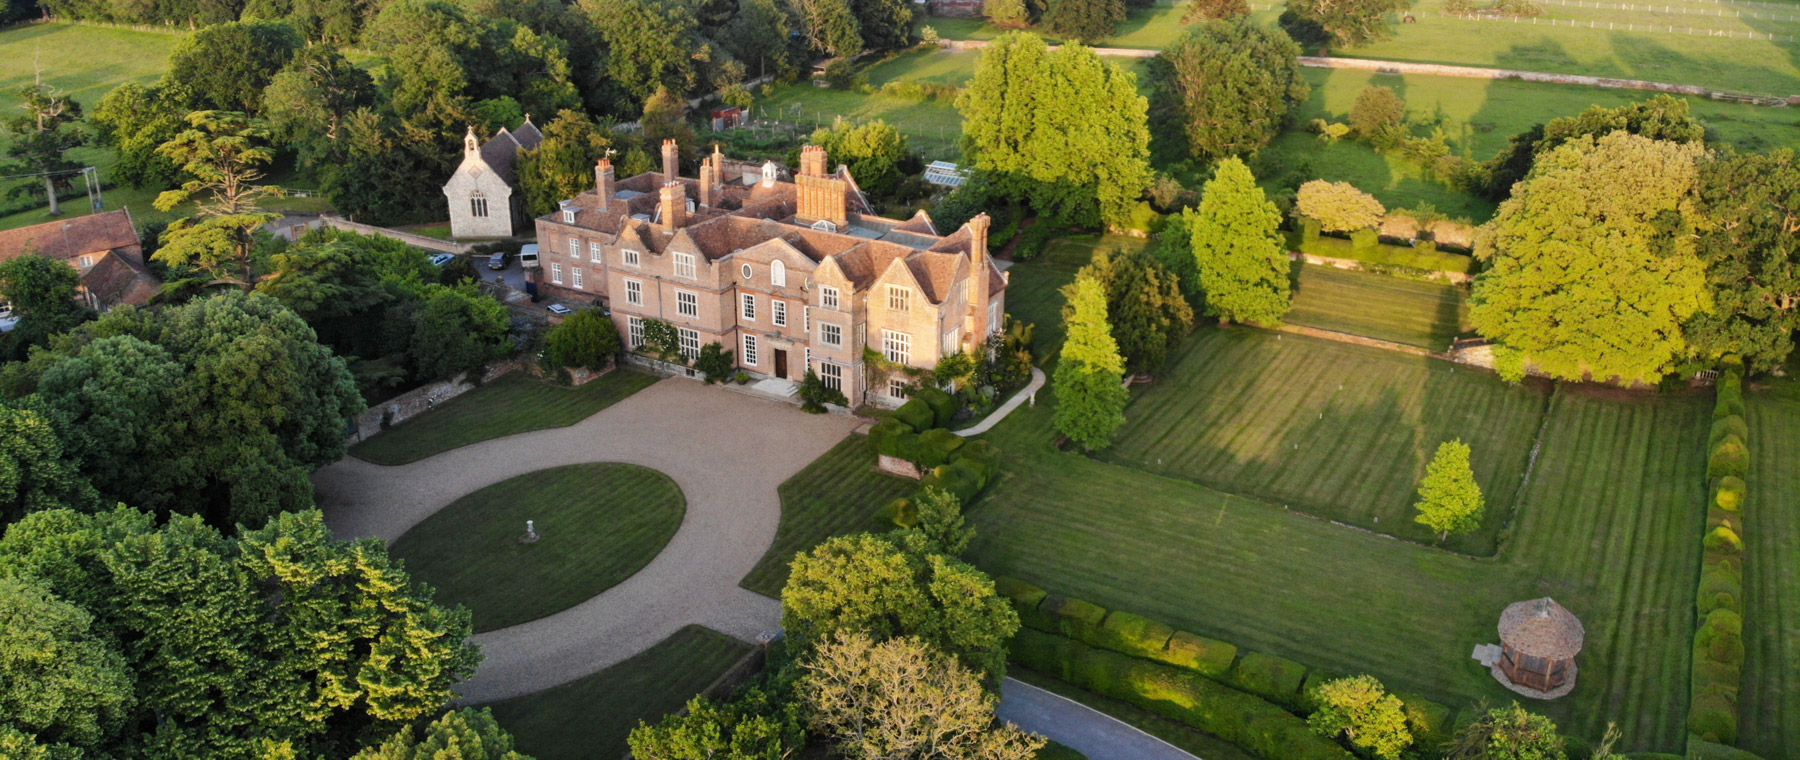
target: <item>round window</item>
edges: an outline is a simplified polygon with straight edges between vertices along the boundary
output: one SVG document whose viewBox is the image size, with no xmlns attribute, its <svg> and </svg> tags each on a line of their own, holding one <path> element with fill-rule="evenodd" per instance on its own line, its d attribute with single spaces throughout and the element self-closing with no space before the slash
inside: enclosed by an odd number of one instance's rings
<svg viewBox="0 0 1800 760">
<path fill-rule="evenodd" d="M 741 271 L 744 278 L 749 279 L 753 277 L 753 271 L 750 264 L 746 263 L 742 267 Z"/>
</svg>

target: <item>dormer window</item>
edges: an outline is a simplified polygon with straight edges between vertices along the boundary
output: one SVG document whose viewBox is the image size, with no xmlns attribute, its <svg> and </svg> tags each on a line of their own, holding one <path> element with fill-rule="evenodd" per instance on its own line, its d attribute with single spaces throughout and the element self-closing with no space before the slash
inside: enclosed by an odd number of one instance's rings
<svg viewBox="0 0 1800 760">
<path fill-rule="evenodd" d="M 576 217 L 576 210 L 572 208 L 565 208 L 562 212 L 562 221 L 567 224 L 571 224 L 575 223 Z"/>
<path fill-rule="evenodd" d="M 90 268 L 93 264 L 93 255 L 83 255 L 78 258 L 80 268 L 85 269 Z"/>
</svg>

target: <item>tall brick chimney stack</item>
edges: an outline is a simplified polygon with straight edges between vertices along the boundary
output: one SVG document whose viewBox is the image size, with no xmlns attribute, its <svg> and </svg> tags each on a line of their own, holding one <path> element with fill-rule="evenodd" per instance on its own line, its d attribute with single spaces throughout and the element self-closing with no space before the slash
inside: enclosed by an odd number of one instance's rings
<svg viewBox="0 0 1800 760">
<path fill-rule="evenodd" d="M 609 209 L 609 204 L 615 193 L 615 173 L 610 158 L 603 157 L 597 163 L 595 171 L 596 175 L 596 186 L 599 210 L 605 211 Z"/>
<path fill-rule="evenodd" d="M 822 177 L 826 175 L 826 152 L 823 146 L 806 145 L 802 148 L 800 172 L 801 176 Z"/>
<path fill-rule="evenodd" d="M 989 282 L 988 232 L 991 221 L 986 213 L 980 213 L 966 223 L 971 235 L 970 247 L 971 271 L 968 281 L 968 300 L 972 314 L 973 335 L 974 347 L 978 348 L 985 341 L 993 328 L 989 323 Z"/>
<path fill-rule="evenodd" d="M 678 181 L 678 165 L 679 153 L 677 143 L 672 139 L 664 139 L 662 146 L 662 171 L 664 183 Z"/>
<path fill-rule="evenodd" d="M 717 171 L 710 160 L 703 160 L 699 174 L 699 196 L 698 200 L 700 205 L 709 207 L 713 206 L 717 192 L 716 183 Z"/>
<path fill-rule="evenodd" d="M 671 231 L 685 225 L 686 205 L 685 184 L 674 182 L 663 185 L 660 190 L 660 204 L 661 222 L 664 227 Z"/>
</svg>

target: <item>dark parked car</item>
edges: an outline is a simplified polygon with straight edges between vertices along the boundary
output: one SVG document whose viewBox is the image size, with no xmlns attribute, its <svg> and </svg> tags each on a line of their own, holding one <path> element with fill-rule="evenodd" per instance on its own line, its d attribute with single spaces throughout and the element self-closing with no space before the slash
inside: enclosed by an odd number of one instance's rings
<svg viewBox="0 0 1800 760">
<path fill-rule="evenodd" d="M 493 253 L 488 260 L 488 267 L 492 270 L 501 270 L 506 269 L 510 255 L 508 251 L 503 250 Z"/>
</svg>

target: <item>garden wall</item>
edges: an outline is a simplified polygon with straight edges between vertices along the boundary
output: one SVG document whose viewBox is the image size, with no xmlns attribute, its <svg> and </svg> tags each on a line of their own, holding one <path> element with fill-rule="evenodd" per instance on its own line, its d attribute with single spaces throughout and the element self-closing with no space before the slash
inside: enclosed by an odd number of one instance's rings
<svg viewBox="0 0 1800 760">
<path fill-rule="evenodd" d="M 439 252 L 458 254 L 467 253 L 474 244 L 456 243 L 398 230 L 359 223 L 338 216 L 326 215 L 321 217 L 321 223 L 334 228 L 369 235 L 375 235 L 396 239 L 416 247 Z"/>
<path fill-rule="evenodd" d="M 1309 668 L 1294 661 L 1189 633 L 1132 613 L 1107 610 L 1089 602 L 1054 594 L 1015 578 L 998 577 L 995 589 L 1012 601 L 1024 627 L 1012 646 L 1012 658 L 1024 666 L 1054 675 L 1102 695 L 1120 699 L 1223 738 L 1260 757 L 1276 760 L 1291 758 L 1352 758 L 1351 754 L 1310 730 L 1301 716 L 1311 710 L 1309 694 L 1319 684 L 1342 675 Z M 1402 701 L 1418 746 L 1433 746 L 1448 739 L 1454 711 L 1412 694 L 1394 693 Z"/>
<path fill-rule="evenodd" d="M 354 429 L 348 436 L 348 444 L 354 444 L 374 435 L 391 426 L 430 410 L 439 404 L 461 395 L 482 384 L 523 368 L 524 362 L 520 359 L 509 359 L 486 368 L 479 383 L 470 382 L 467 371 L 453 380 L 425 385 L 390 399 L 368 409 L 354 420 Z"/>
</svg>

